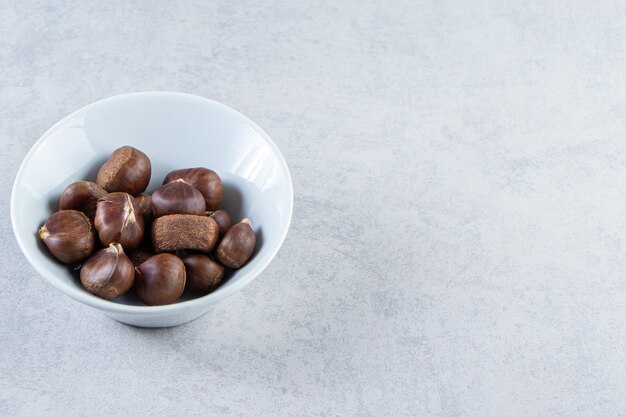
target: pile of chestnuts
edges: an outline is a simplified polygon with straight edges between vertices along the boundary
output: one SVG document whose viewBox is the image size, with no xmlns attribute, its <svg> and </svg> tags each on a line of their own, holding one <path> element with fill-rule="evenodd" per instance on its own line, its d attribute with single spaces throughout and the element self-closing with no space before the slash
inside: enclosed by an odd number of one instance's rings
<svg viewBox="0 0 626 417">
<path fill-rule="evenodd" d="M 39 230 L 39 236 L 56 259 L 67 264 L 80 263 L 80 282 L 87 291 L 99 297 L 111 299 L 124 294 L 133 288 L 138 298 L 144 303 L 151 306 L 170 304 L 176 301 L 186 289 L 193 292 L 207 293 L 216 289 L 224 278 L 225 268 L 234 269 L 242 267 L 251 257 L 257 241 L 250 222 L 247 218 L 233 225 L 229 213 L 219 209 L 223 196 L 222 182 L 218 174 L 208 168 L 191 168 L 172 171 L 165 178 L 162 185 L 151 194 L 144 194 L 151 178 L 151 162 L 144 153 L 130 146 L 116 149 L 100 169 L 95 182 L 85 181 L 74 182 L 63 191 L 59 203 L 59 210 L 50 216 Z"/>
</svg>

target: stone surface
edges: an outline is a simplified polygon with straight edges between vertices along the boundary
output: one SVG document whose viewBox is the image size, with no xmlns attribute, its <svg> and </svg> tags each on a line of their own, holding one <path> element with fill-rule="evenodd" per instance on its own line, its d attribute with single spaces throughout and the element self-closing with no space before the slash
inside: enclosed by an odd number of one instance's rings
<svg viewBox="0 0 626 417">
<path fill-rule="evenodd" d="M 0 1 L 0 189 L 0 253 L 0 416 L 66 415 L 391 416 L 626 416 L 626 116 L 625 3 L 616 1 L 523 2 L 309 1 L 280 2 L 18 1 Z M 223 101 L 252 118 L 274 138 L 291 167 L 295 194 L 294 223 L 281 251 L 264 275 L 201 319 L 173 329 L 151 330 L 124 326 L 64 296 L 42 280 L 22 256 L 13 238 L 8 214 L 11 185 L 20 162 L 34 141 L 55 121 L 92 101 L 121 92 L 174 89 Z"/>
</svg>

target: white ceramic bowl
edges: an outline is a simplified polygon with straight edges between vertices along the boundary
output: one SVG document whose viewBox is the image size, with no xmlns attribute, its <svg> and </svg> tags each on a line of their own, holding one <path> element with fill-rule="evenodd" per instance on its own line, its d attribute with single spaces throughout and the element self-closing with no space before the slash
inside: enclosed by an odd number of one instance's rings
<svg viewBox="0 0 626 417">
<path fill-rule="evenodd" d="M 11 199 L 11 216 L 14 233 L 24 255 L 37 271 L 53 285 L 74 299 L 102 311 L 113 319 L 132 325 L 147 327 L 164 327 L 178 325 L 199 317 L 220 301 L 244 287 L 261 274 L 277 253 L 288 231 L 292 215 L 293 193 L 289 170 L 278 148 L 268 135 L 249 119 L 231 108 L 211 100 L 191 95 L 167 92 L 148 92 L 121 95 L 98 101 L 77 111 L 55 124 L 36 142 L 23 161 L 15 179 Z M 220 288 L 205 296 L 184 295 L 178 303 L 164 306 L 148 307 L 139 302 L 131 292 L 110 302 L 94 296 L 83 289 L 77 277 L 68 267 L 54 260 L 35 233 L 51 213 L 56 210 L 61 192 L 72 182 L 84 179 L 94 180 L 98 169 L 115 148 L 128 144 L 145 152 L 152 161 L 152 175 L 148 192 L 159 186 L 167 172 L 180 168 L 202 166 L 212 169 L 221 176 L 224 186 L 224 200 L 221 206 L 232 215 L 234 221 L 246 217 L 251 219 L 257 238 L 257 245 L 252 259 L 242 268 L 232 273 Z"/>
</svg>

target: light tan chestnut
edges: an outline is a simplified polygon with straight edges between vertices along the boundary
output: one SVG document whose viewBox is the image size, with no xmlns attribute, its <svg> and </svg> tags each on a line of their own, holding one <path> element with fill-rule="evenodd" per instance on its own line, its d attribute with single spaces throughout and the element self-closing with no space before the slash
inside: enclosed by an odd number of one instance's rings
<svg viewBox="0 0 626 417">
<path fill-rule="evenodd" d="M 223 278 L 225 270 L 223 266 L 216 262 L 206 255 L 198 254 L 186 254 L 179 256 L 185 265 L 186 273 L 186 288 L 191 291 L 198 292 L 208 292 L 214 290 L 221 282 Z"/>
<path fill-rule="evenodd" d="M 86 214 L 91 219 L 93 219 L 95 214 L 97 202 L 100 198 L 107 194 L 107 191 L 95 183 L 88 181 L 78 181 L 69 185 L 62 193 L 59 203 L 59 210 L 64 210 L 71 209 L 80 211 Z"/>
<path fill-rule="evenodd" d="M 206 210 L 213 211 L 218 209 L 223 197 L 223 187 L 221 179 L 218 174 L 211 170 L 206 168 L 198 167 L 200 168 L 193 168 L 181 169 L 170 172 L 165 178 L 163 184 L 169 183 L 178 179 L 181 179 L 188 183 L 198 190 L 204 197 L 206 204 Z"/>
<path fill-rule="evenodd" d="M 136 201 L 130 194 L 119 192 L 115 192 L 106 195 L 98 201 L 94 224 L 99 236 L 101 243 L 106 246 L 113 242 L 121 244 L 125 251 L 130 251 L 139 245 L 142 240 L 144 233 L 144 228 L 143 219 Z"/>
<path fill-rule="evenodd" d="M 211 217 L 181 214 L 174 214 L 157 218 L 154 222 L 151 229 L 151 239 L 153 247 L 156 252 L 171 252 L 183 250 L 196 250 L 204 252 L 211 252 L 217 243 L 218 235 L 218 225 Z"/>
<path fill-rule="evenodd" d="M 130 194 L 135 195 L 142 193 L 147 187 L 149 183 L 151 175 L 151 163 L 148 157 L 142 152 L 130 146 L 124 146 L 115 150 L 106 162 L 102 166 L 97 175 L 96 183 L 109 192 L 126 192 Z"/>
<path fill-rule="evenodd" d="M 244 219 L 240 222 L 232 226 L 225 235 L 218 246 L 215 253 L 218 261 L 223 265 L 229 268 L 236 269 L 244 265 L 250 258 L 254 250 L 256 242 L 256 238 L 249 219 Z"/>
<path fill-rule="evenodd" d="M 196 189 L 182 179 L 178 179 L 161 186 L 155 190 L 152 196 L 151 200 L 154 211 L 155 217 L 159 217 L 170 214 L 190 214 L 201 215 L 205 213 L 205 200 L 202 194 Z"/>
<path fill-rule="evenodd" d="M 80 279 L 83 286 L 87 291 L 101 298 L 109 299 L 117 297 L 127 292 L 133 284 L 135 276 L 134 265 L 125 254 L 121 245 L 117 243 L 111 243 L 108 247 L 98 251 L 89 258 L 83 265 L 80 271 Z"/>
<path fill-rule="evenodd" d="M 166 253 L 154 255 L 136 268 L 135 292 L 141 301 L 148 305 L 153 306 L 170 304 L 176 301 L 182 294 L 184 290 L 186 279 L 186 274 L 183 262 L 176 255 Z"/>
<path fill-rule="evenodd" d="M 64 263 L 68 263 L 77 262 L 87 257 L 93 252 L 95 243 L 95 237 L 92 223 L 84 213 L 76 210 L 61 210 L 50 216 L 38 232 L 39 236 L 55 258 Z"/>
</svg>

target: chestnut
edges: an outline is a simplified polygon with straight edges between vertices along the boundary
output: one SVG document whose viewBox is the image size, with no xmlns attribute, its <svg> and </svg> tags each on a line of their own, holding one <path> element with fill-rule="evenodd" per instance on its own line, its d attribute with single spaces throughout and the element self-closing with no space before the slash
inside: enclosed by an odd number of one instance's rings
<svg viewBox="0 0 626 417">
<path fill-rule="evenodd" d="M 206 210 L 213 211 L 218 209 L 223 197 L 223 187 L 221 179 L 218 174 L 211 170 L 206 168 L 199 167 L 195 168 L 179 169 L 171 172 L 164 178 L 163 185 L 178 179 L 182 179 L 195 188 L 203 195 L 206 203 Z"/>
<path fill-rule="evenodd" d="M 139 194 L 141 195 L 134 197 L 138 205 L 144 221 L 144 227 L 145 229 L 149 228 L 153 221 L 155 216 L 153 207 L 151 201 L 151 196 L 148 194 Z"/>
<path fill-rule="evenodd" d="M 107 191 L 95 183 L 88 181 L 78 181 L 69 185 L 62 193 L 59 203 L 59 210 L 64 210 L 71 209 L 80 211 L 86 214 L 91 219 L 93 219 L 95 214 L 97 201 L 102 197 L 107 194 Z"/>
<path fill-rule="evenodd" d="M 214 219 L 210 217 L 184 214 L 174 214 L 157 218 L 154 222 L 151 229 L 151 239 L 153 248 L 157 252 L 173 252 L 187 249 L 207 252 L 211 252 L 217 243 L 218 235 L 218 226 Z"/>
<path fill-rule="evenodd" d="M 203 195 L 196 189 L 181 178 L 163 185 L 154 191 L 151 198 L 152 206 L 154 210 L 155 217 L 159 217 L 170 214 L 191 214 L 200 215 L 204 214 L 206 205 Z"/>
<path fill-rule="evenodd" d="M 154 255 L 136 268 L 135 291 L 140 300 L 146 304 L 152 306 L 170 304 L 176 301 L 182 294 L 184 290 L 186 278 L 185 266 L 181 260 L 176 255 L 166 253 Z"/>
<path fill-rule="evenodd" d="M 186 274 L 186 288 L 191 291 L 200 292 L 209 292 L 216 288 L 221 282 L 223 278 L 225 270 L 223 266 L 216 262 L 206 255 L 198 254 L 185 254 L 180 257 L 185 266 Z"/>
<path fill-rule="evenodd" d="M 218 210 L 209 215 L 214 219 L 218 225 L 219 229 L 219 238 L 221 239 L 232 225 L 232 220 L 230 216 L 226 211 L 222 210 Z"/>
<path fill-rule="evenodd" d="M 134 265 L 125 254 L 121 245 L 117 243 L 111 243 L 108 247 L 98 251 L 89 258 L 83 265 L 80 271 L 80 277 L 81 283 L 87 291 L 101 298 L 109 299 L 117 297 L 127 292 L 131 287 L 134 281 L 135 275 Z"/>
<path fill-rule="evenodd" d="M 142 243 L 140 246 L 134 249 L 129 252 L 128 256 L 131 261 L 136 267 L 147 260 L 155 254 L 151 247 Z"/>
<path fill-rule="evenodd" d="M 97 174 L 96 183 L 108 192 L 125 192 L 134 195 L 139 194 L 146 190 L 150 180 L 151 174 L 151 163 L 148 157 L 142 152 L 131 146 L 124 146 L 115 150 L 106 162 L 102 166 Z"/>
<path fill-rule="evenodd" d="M 249 259 L 253 253 L 256 242 L 256 238 L 249 219 L 243 219 L 241 222 L 234 225 L 228 230 L 218 246 L 215 253 L 218 261 L 223 265 L 229 268 L 236 269 L 244 265 Z"/>
<path fill-rule="evenodd" d="M 127 252 L 139 245 L 142 240 L 144 233 L 144 228 L 143 219 L 136 201 L 130 194 L 119 192 L 115 192 L 106 195 L 98 201 L 94 223 L 100 239 L 101 243 L 106 246 L 113 242 L 118 242 Z"/>
<path fill-rule="evenodd" d="M 80 261 L 90 255 L 94 251 L 95 239 L 93 225 L 87 216 L 82 212 L 75 210 L 61 210 L 51 215 L 44 224 L 38 231 L 39 236 L 55 258 L 64 263 L 71 263 Z"/>
</svg>

